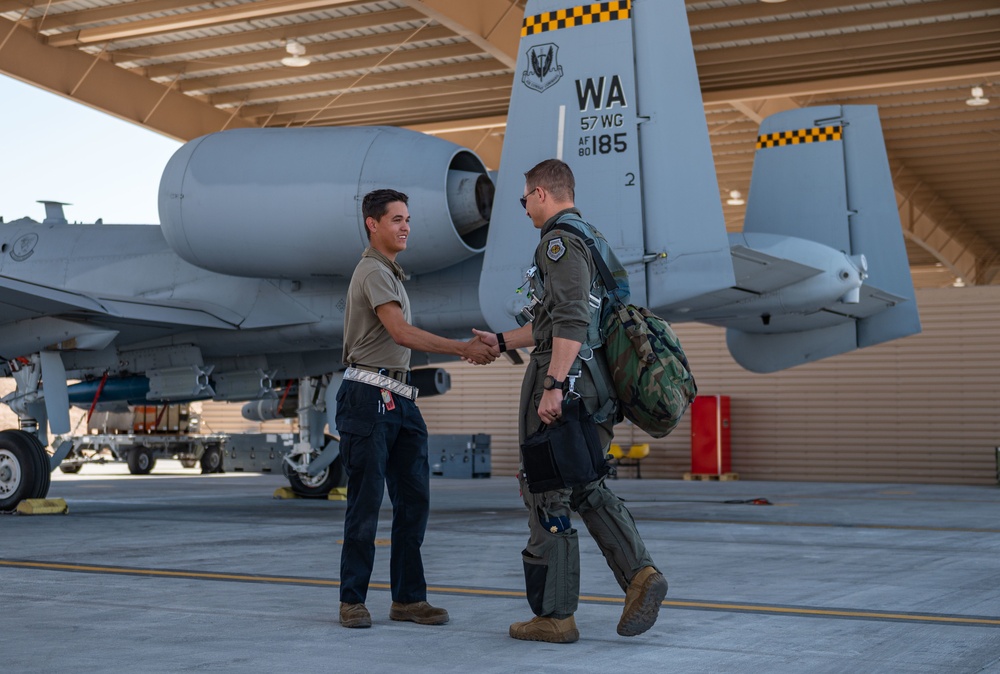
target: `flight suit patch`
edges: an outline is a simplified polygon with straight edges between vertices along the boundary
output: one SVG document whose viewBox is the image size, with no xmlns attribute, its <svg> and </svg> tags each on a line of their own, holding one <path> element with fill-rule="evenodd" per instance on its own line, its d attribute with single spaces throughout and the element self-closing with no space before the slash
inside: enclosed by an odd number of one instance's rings
<svg viewBox="0 0 1000 674">
<path fill-rule="evenodd" d="M 551 239 L 548 245 L 546 253 L 547 257 L 554 262 L 559 260 L 565 254 L 565 247 L 561 238 L 562 237 L 556 237 Z"/>
</svg>

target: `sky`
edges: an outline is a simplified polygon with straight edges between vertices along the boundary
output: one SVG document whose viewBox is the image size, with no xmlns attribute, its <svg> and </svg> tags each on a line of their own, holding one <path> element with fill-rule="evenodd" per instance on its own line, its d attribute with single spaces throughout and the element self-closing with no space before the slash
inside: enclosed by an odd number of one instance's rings
<svg viewBox="0 0 1000 674">
<path fill-rule="evenodd" d="M 171 155 L 181 146 L 180 142 L 9 77 L 0 74 L 0 214 L 6 223 L 28 215 L 38 221 L 44 220 L 44 208 L 37 200 L 62 201 L 73 205 L 64 207 L 67 221 L 91 223 L 101 217 L 106 224 L 158 224 L 157 195 L 161 173 Z"/>
</svg>

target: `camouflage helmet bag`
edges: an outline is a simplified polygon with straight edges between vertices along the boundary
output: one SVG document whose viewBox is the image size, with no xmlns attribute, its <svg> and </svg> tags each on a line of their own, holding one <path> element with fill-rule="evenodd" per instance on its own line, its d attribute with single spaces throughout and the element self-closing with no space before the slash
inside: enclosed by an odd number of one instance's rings
<svg viewBox="0 0 1000 674">
<path fill-rule="evenodd" d="M 600 320 L 600 339 L 611 380 L 609 388 L 613 390 L 622 415 L 648 434 L 657 438 L 666 436 L 676 427 L 698 391 L 685 354 L 676 335 L 666 321 L 644 308 L 625 303 L 618 292 L 619 286 L 610 268 L 597 248 L 595 240 L 568 223 L 560 220 L 560 228 L 583 239 L 588 247 L 603 285 L 602 302 L 593 310 L 603 312 L 598 316 L 592 314 L 592 322 Z"/>
<path fill-rule="evenodd" d="M 615 301 L 606 310 L 602 322 L 604 337 L 604 351 L 622 414 L 640 428 L 655 438 L 666 436 L 676 427 L 698 390 L 684 352 L 676 335 L 666 321 L 653 314 L 648 309 Z"/>
</svg>

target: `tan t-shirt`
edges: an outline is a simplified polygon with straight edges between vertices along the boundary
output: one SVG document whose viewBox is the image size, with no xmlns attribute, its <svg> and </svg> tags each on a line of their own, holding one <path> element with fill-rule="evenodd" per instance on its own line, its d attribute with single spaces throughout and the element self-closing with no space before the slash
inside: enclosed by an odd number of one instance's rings
<svg viewBox="0 0 1000 674">
<path fill-rule="evenodd" d="M 390 302 L 396 302 L 401 306 L 406 322 L 411 323 L 410 303 L 402 282 L 403 272 L 401 266 L 378 251 L 369 247 L 365 251 L 353 274 L 348 290 L 345 314 L 343 360 L 346 365 L 357 364 L 392 370 L 409 370 L 411 351 L 395 342 L 379 319 L 375 311 L 377 307 Z"/>
</svg>

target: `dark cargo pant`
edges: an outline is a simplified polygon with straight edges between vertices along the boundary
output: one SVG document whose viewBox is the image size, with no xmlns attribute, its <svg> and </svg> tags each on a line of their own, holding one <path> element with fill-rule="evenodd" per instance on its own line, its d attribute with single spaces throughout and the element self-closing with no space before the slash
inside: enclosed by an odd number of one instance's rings
<svg viewBox="0 0 1000 674">
<path fill-rule="evenodd" d="M 385 408 L 380 388 L 358 382 L 344 381 L 337 395 L 336 425 L 341 435 L 340 451 L 348 483 L 341 565 L 341 602 L 364 604 L 374 563 L 376 530 L 384 491 L 386 487 L 393 507 L 390 558 L 391 598 L 404 604 L 426 600 L 426 585 L 420 549 L 423 541 L 429 513 L 429 470 L 426 426 L 416 403 L 393 393 L 394 410 Z"/>
<path fill-rule="evenodd" d="M 535 615 L 564 618 L 576 612 L 579 597 L 580 569 L 578 536 L 570 521 L 571 512 L 577 512 L 602 552 L 623 592 L 635 574 L 644 567 L 655 566 L 636 528 L 634 520 L 622 501 L 605 484 L 604 478 L 584 485 L 536 494 L 530 493 L 522 473 L 519 477 L 522 496 L 529 513 L 529 541 L 522 554 L 528 602 Z M 543 391 L 542 384 L 552 353 L 535 351 L 529 362 L 522 387 L 519 419 L 520 441 L 541 427 L 537 409 Z M 597 407 L 596 387 L 584 367 L 575 386 L 589 412 Z M 607 448 L 612 436 L 613 420 L 598 427 L 602 444 Z"/>
</svg>

